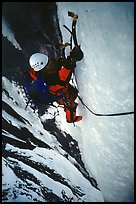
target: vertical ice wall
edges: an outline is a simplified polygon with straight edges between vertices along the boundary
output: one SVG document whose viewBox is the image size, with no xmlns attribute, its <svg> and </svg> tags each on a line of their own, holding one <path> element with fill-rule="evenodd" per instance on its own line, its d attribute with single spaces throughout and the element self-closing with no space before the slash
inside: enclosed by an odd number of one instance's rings
<svg viewBox="0 0 136 204">
<path fill-rule="evenodd" d="M 84 101 L 94 112 L 101 113 L 112 113 L 133 111 L 134 107 L 134 45 L 134 7 L 133 3 L 118 3 L 74 2 L 62 2 L 57 4 L 61 30 L 63 35 L 63 39 L 65 42 L 69 41 L 69 34 L 62 25 L 71 26 L 71 19 L 67 15 L 67 10 L 72 11 L 78 14 L 79 18 L 77 25 L 77 37 L 85 56 L 83 60 L 77 63 L 76 76 L 80 94 Z M 107 201 L 119 201 L 117 202 L 133 201 L 134 158 L 134 120 L 133 115 L 129 115 L 116 117 L 97 117 L 93 115 L 80 104 L 79 105 L 79 113 L 83 115 L 83 121 L 73 127 L 71 125 L 62 123 L 64 129 L 73 134 L 75 138 L 79 141 L 82 152 L 87 168 L 94 174 Z"/>
</svg>

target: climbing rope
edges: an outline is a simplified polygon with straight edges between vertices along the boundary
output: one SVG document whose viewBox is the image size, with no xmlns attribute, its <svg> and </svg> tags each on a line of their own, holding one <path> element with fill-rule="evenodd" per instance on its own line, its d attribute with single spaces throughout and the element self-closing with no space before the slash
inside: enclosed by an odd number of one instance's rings
<svg viewBox="0 0 136 204">
<path fill-rule="evenodd" d="M 80 101 L 87 110 L 93 114 L 97 116 L 118 116 L 125 115 L 134 114 L 134 111 L 127 112 L 113 113 L 96 113 L 94 112 L 88 107 L 78 93 L 78 96 L 76 97 L 78 97 Z M 77 89 L 77 90 L 79 94 L 79 91 L 76 84 L 78 83 L 75 84 L 74 79 L 75 77 L 75 81 L 77 81 L 76 78 L 75 73 L 73 73 L 73 77 L 72 77 L 71 81 L 74 87 Z"/>
<path fill-rule="evenodd" d="M 78 96 L 79 100 L 80 100 L 84 107 L 86 107 L 87 110 L 90 110 L 88 111 L 97 116 L 118 116 L 125 115 L 134 114 L 134 111 L 130 112 L 126 112 L 116 113 L 110 113 L 106 114 L 98 113 L 93 112 L 83 101 L 79 95 Z"/>
<path fill-rule="evenodd" d="M 72 26 L 72 31 L 65 25 L 63 25 L 68 31 L 71 35 L 70 39 L 70 43 L 69 43 L 70 45 L 71 50 L 72 48 L 72 36 L 74 41 L 75 47 L 78 43 L 77 44 L 76 31 L 76 24 L 78 16 L 73 13 L 69 12 L 68 11 L 68 16 L 73 17 L 71 18 L 75 17 L 77 19 L 73 19 Z M 81 102 L 86 109 L 93 114 L 97 116 L 118 116 L 125 115 L 134 114 L 134 111 L 127 112 L 113 113 L 105 113 L 107 114 L 101 113 L 96 113 L 94 112 L 87 106 L 79 95 L 78 93 L 78 97 Z M 72 78 L 72 82 L 75 88 L 78 90 L 77 86 L 75 84 L 73 79 Z M 75 81 L 76 81 L 76 77 L 75 76 Z M 76 75 L 74 74 L 73 72 L 74 76 Z M 78 92 L 79 94 L 79 91 Z"/>
</svg>

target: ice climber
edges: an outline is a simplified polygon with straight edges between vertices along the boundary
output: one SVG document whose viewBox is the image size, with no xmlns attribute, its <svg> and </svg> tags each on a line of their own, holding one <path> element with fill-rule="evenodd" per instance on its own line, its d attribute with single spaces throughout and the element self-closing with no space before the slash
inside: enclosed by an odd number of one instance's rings
<svg viewBox="0 0 136 204">
<path fill-rule="evenodd" d="M 47 55 L 46 55 L 42 53 L 36 53 L 31 56 L 29 60 L 30 66 L 31 66 L 30 75 L 35 82 L 36 85 L 38 89 L 50 104 L 50 102 L 57 101 L 59 105 L 63 105 L 64 106 L 64 110 L 66 113 L 66 118 L 67 122 L 71 123 L 80 121 L 82 118 L 82 116 L 78 116 L 76 115 L 76 111 L 78 103 L 75 102 L 76 99 L 78 95 L 78 93 L 77 89 L 70 84 L 71 77 L 73 72 L 76 67 L 76 62 L 82 60 L 83 58 L 83 53 L 80 47 L 77 42 L 76 35 L 76 25 L 78 17 L 78 15 L 77 15 L 72 12 L 68 11 L 68 16 L 72 17 L 73 21 L 72 22 L 72 31 L 70 31 L 65 25 L 65 27 L 71 34 L 70 43 L 66 43 L 61 45 L 62 50 L 61 57 L 58 59 L 49 60 Z M 65 49 L 69 44 L 70 46 L 70 53 L 68 57 L 65 57 Z M 75 45 L 73 49 L 72 48 L 72 36 Z"/>
<path fill-rule="evenodd" d="M 44 92 L 49 91 L 50 95 L 50 97 L 54 97 L 54 95 L 56 100 L 60 105 L 64 105 L 64 109 L 66 113 L 66 119 L 68 123 L 76 122 L 80 121 L 82 118 L 82 116 L 76 116 L 76 109 L 78 104 L 75 101 L 77 97 L 78 93 L 77 89 L 70 84 L 69 82 L 71 78 L 73 70 L 74 70 L 76 66 L 76 62 L 81 60 L 83 58 L 83 54 L 80 48 L 80 46 L 75 46 L 68 57 L 62 57 L 58 59 L 50 60 L 49 61 L 47 55 L 40 53 L 36 53 L 31 56 L 29 60 L 30 66 L 31 66 L 30 75 L 37 83 L 38 87 L 43 93 L 44 95 Z M 64 46 L 65 48 L 65 43 Z"/>
</svg>

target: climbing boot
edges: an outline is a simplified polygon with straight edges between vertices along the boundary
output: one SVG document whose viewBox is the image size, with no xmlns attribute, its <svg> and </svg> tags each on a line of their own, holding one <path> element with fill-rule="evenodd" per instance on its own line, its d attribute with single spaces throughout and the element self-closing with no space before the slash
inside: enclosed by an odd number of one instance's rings
<svg viewBox="0 0 136 204">
<path fill-rule="evenodd" d="M 69 106 L 65 107 L 66 117 L 67 122 L 70 123 L 79 122 L 82 118 L 82 116 L 76 116 L 76 109 L 78 104 L 76 103 L 75 102 L 73 106 Z"/>
</svg>

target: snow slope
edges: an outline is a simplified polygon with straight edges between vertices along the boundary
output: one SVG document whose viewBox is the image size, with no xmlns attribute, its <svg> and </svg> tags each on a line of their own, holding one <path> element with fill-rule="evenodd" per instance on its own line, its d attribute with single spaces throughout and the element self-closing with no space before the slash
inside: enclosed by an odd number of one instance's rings
<svg viewBox="0 0 136 204">
<path fill-rule="evenodd" d="M 76 74 L 80 95 L 87 106 L 93 111 L 97 113 L 113 113 L 133 111 L 134 109 L 134 6 L 133 2 L 101 2 L 57 2 L 60 27 L 62 32 L 64 42 L 69 42 L 70 37 L 68 32 L 63 26 L 64 24 L 71 28 L 71 18 L 67 16 L 67 11 L 71 11 L 78 14 L 77 31 L 77 35 L 78 41 L 84 53 L 84 59 L 80 62 L 77 63 Z M 78 141 L 87 169 L 92 172 L 97 180 L 106 201 L 113 202 L 133 202 L 134 190 L 134 115 L 128 115 L 115 117 L 100 117 L 93 115 L 79 103 L 79 107 L 78 110 L 80 115 L 83 115 L 83 120 L 74 127 L 64 122 L 63 113 L 62 115 L 62 119 L 58 118 L 58 122 L 63 129 L 73 135 L 74 138 Z"/>
<path fill-rule="evenodd" d="M 55 128 L 54 117 L 55 107 L 52 111 L 51 107 L 46 113 L 46 120 L 42 123 L 43 118 L 40 118 L 37 112 L 33 112 L 33 109 L 29 107 L 25 110 L 26 103 L 22 87 L 18 86 L 15 82 L 11 82 L 4 77 L 2 79 L 4 92 L 2 97 L 4 105 L 2 113 L 3 119 L 3 146 L 2 171 L 3 201 L 14 202 L 54 202 L 64 202 L 68 201 L 75 202 L 79 201 L 83 202 L 98 202 L 103 201 L 103 197 L 97 186 L 97 182 L 88 173 L 84 167 L 78 146 L 78 143 L 68 134 Z M 51 129 L 50 126 L 49 121 L 52 125 Z"/>
</svg>

